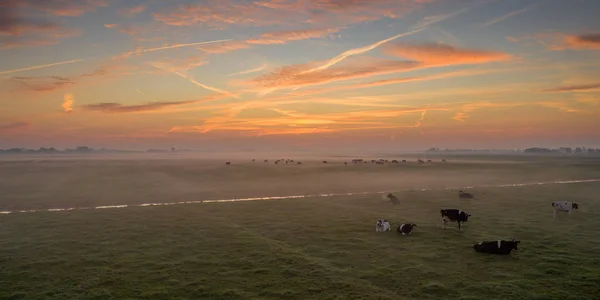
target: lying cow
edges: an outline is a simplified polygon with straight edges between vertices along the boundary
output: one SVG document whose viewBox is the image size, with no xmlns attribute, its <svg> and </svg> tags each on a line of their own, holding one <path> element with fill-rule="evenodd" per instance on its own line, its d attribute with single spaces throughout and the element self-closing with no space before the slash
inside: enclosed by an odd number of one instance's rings
<svg viewBox="0 0 600 300">
<path fill-rule="evenodd" d="M 442 228 L 446 230 L 446 224 L 449 222 L 457 222 L 459 231 L 461 230 L 461 223 L 466 222 L 468 221 L 468 217 L 472 216 L 471 215 L 464 212 L 464 211 L 456 209 L 443 209 L 439 212 L 441 212 L 442 224 Z"/>
<path fill-rule="evenodd" d="M 376 232 L 380 232 L 391 231 L 391 227 L 389 222 L 388 221 L 384 219 L 381 219 L 377 221 L 376 226 Z"/>
<path fill-rule="evenodd" d="M 511 241 L 500 240 L 496 241 L 484 241 L 476 244 L 472 246 L 477 252 L 481 253 L 485 253 L 503 255 L 509 255 L 512 250 L 517 250 L 517 245 L 521 242 L 513 240 Z"/>
<path fill-rule="evenodd" d="M 405 235 L 407 234 L 411 235 L 413 228 L 417 226 L 416 224 L 410 223 L 402 223 L 404 224 L 400 224 L 397 228 L 397 232 L 403 234 L 401 235 Z"/>
<path fill-rule="evenodd" d="M 570 215 L 572 210 L 580 208 L 578 207 L 580 206 L 576 203 L 567 201 L 556 201 L 551 203 L 554 209 L 553 217 L 555 218 L 556 216 L 557 211 L 567 212 L 570 217 Z"/>
<path fill-rule="evenodd" d="M 398 198 L 390 193 L 387 193 L 389 194 L 383 196 L 384 201 L 385 200 L 389 200 L 392 204 L 399 204 L 400 202 Z"/>
</svg>

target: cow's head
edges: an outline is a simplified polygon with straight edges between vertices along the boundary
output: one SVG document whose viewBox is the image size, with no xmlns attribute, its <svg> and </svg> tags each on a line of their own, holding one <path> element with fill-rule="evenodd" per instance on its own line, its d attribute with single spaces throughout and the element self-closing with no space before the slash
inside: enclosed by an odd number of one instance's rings
<svg viewBox="0 0 600 300">
<path fill-rule="evenodd" d="M 464 212 L 461 212 L 460 216 L 458 217 L 463 220 L 465 221 L 463 222 L 467 222 L 469 217 L 472 215 L 470 214 L 468 214 Z"/>
<path fill-rule="evenodd" d="M 579 204 L 575 203 L 572 203 L 572 208 L 574 209 L 578 209 L 579 208 Z"/>
<path fill-rule="evenodd" d="M 512 249 L 517 250 L 518 250 L 517 247 L 520 242 L 521 241 L 517 241 L 513 239 L 513 240 L 508 242 L 508 244 Z"/>
</svg>

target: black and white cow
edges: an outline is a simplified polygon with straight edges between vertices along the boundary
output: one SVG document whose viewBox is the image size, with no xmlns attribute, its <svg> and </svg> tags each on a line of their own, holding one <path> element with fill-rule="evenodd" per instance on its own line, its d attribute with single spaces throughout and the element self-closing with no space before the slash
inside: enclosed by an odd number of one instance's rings
<svg viewBox="0 0 600 300">
<path fill-rule="evenodd" d="M 557 211 L 567 212 L 570 217 L 570 215 L 572 210 L 577 209 L 579 208 L 579 204 L 573 202 L 565 201 L 556 201 L 551 203 L 554 209 L 553 217 L 555 218 L 556 216 Z"/>
<path fill-rule="evenodd" d="M 405 235 L 407 234 L 411 235 L 413 228 L 417 226 L 416 224 L 412 223 L 402 223 L 404 224 L 400 224 L 397 228 L 397 232 L 403 234 L 401 235 Z"/>
<path fill-rule="evenodd" d="M 380 232 L 391 231 L 391 227 L 389 222 L 388 221 L 384 219 L 381 219 L 377 221 L 376 226 L 376 232 Z"/>
<path fill-rule="evenodd" d="M 503 255 L 509 255 L 512 250 L 517 250 L 517 246 L 520 242 L 513 239 L 512 241 L 499 240 L 497 241 L 483 241 L 472 246 L 477 252 L 481 253 L 485 253 Z"/>
<path fill-rule="evenodd" d="M 457 209 L 443 209 L 439 212 L 441 212 L 442 224 L 442 228 L 445 229 L 448 222 L 457 222 L 459 231 L 461 230 L 461 223 L 469 221 L 468 220 L 468 219 L 471 215 L 464 212 L 464 211 Z"/>
</svg>

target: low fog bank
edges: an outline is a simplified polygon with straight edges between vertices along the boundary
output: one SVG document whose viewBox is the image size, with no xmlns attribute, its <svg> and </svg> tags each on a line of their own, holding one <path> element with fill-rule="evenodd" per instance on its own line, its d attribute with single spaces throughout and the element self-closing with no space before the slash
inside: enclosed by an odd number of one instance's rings
<svg viewBox="0 0 600 300">
<path fill-rule="evenodd" d="M 391 156 L 385 164 L 360 163 L 355 165 L 348 159 L 307 155 L 303 157 L 282 155 L 260 156 L 250 154 L 233 156 L 222 153 L 219 157 L 190 154 L 189 158 L 182 155 L 150 154 L 125 158 L 112 156 L 77 158 L 44 158 L 24 160 L 0 161 L 0 189 L 2 193 L 0 200 L 0 210 L 78 207 L 106 205 L 193 201 L 256 197 L 308 195 L 331 193 L 380 192 L 387 191 L 543 182 L 600 178 L 600 162 L 571 158 L 567 160 L 548 159 L 544 160 L 511 160 L 504 158 L 486 159 L 464 157 L 460 159 L 449 158 L 447 164 L 432 158 L 432 163 L 418 164 L 415 158 L 406 156 L 407 163 L 391 163 Z M 289 159 L 295 160 L 286 164 L 284 160 L 275 165 L 275 159 Z M 371 156 L 363 159 L 378 159 Z"/>
</svg>

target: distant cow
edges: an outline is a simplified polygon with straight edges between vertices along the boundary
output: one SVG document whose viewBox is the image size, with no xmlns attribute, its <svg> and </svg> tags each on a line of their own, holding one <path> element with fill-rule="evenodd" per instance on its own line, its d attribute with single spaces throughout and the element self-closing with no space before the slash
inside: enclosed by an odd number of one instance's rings
<svg viewBox="0 0 600 300">
<path fill-rule="evenodd" d="M 420 164 L 424 164 L 426 162 L 422 161 L 424 160 L 418 159 L 418 163 Z"/>
<path fill-rule="evenodd" d="M 472 215 L 468 214 L 461 210 L 457 209 L 443 209 L 439 212 L 441 213 L 442 223 L 442 228 L 446 229 L 446 224 L 449 222 L 457 222 L 459 231 L 461 230 L 461 223 L 467 222 L 469 217 Z"/>
<path fill-rule="evenodd" d="M 329 162 L 327 161 L 323 161 L 323 164 L 327 164 Z"/>
<path fill-rule="evenodd" d="M 432 163 L 432 160 L 427 160 L 428 163 Z"/>
<path fill-rule="evenodd" d="M 303 163 L 301 162 L 297 162 L 298 165 L 301 165 Z"/>
<path fill-rule="evenodd" d="M 403 234 L 401 235 L 405 235 L 407 234 L 411 235 L 413 228 L 417 226 L 416 224 L 410 223 L 402 223 L 404 224 L 400 224 L 397 228 L 397 232 Z"/>
<path fill-rule="evenodd" d="M 444 159 L 442 159 L 442 162 L 446 163 L 446 160 Z"/>
<path fill-rule="evenodd" d="M 463 192 L 461 189 L 459 192 L 459 198 L 463 198 L 470 199 L 474 198 L 474 195 L 470 193 Z"/>
<path fill-rule="evenodd" d="M 407 161 L 406 160 L 402 160 L 402 163 L 407 163 Z"/>
<path fill-rule="evenodd" d="M 377 221 L 376 226 L 376 232 L 381 232 L 390 231 L 391 229 L 391 227 L 388 221 L 384 219 L 381 219 Z"/>
<path fill-rule="evenodd" d="M 264 162 L 267 163 L 268 163 L 268 159 L 265 159 Z"/>
<path fill-rule="evenodd" d="M 399 163 L 398 160 L 392 160 L 392 163 L 397 164 Z"/>
<path fill-rule="evenodd" d="M 553 217 L 555 218 L 556 216 L 557 211 L 567 212 L 570 217 L 570 215 L 572 210 L 580 208 L 578 207 L 580 206 L 576 203 L 567 201 L 556 201 L 551 203 L 554 209 Z"/>
<path fill-rule="evenodd" d="M 389 192 L 386 196 L 385 194 L 383 198 L 390 201 L 393 204 L 399 204 L 400 202 L 398 198 L 390 193 Z"/>
<path fill-rule="evenodd" d="M 520 242 L 513 239 L 512 241 L 499 240 L 497 241 L 483 241 L 472 246 L 477 252 L 481 253 L 485 253 L 503 255 L 509 255 L 512 250 L 517 250 L 517 246 Z"/>
<path fill-rule="evenodd" d="M 229 162 L 224 163 L 227 165 L 228 165 L 232 164 Z"/>
<path fill-rule="evenodd" d="M 253 162 L 255 162 L 255 159 L 252 159 Z"/>
</svg>

